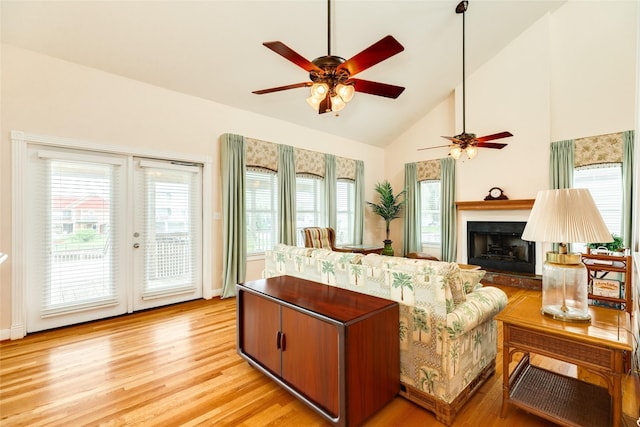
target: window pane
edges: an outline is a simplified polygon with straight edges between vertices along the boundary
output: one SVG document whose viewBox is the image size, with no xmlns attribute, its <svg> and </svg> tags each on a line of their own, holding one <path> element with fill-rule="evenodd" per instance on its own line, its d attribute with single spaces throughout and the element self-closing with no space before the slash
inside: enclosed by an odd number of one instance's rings
<svg viewBox="0 0 640 427">
<path fill-rule="evenodd" d="M 70 310 L 81 305 L 85 307 L 113 300 L 115 296 L 115 268 L 113 250 L 118 243 L 115 239 L 113 219 L 117 207 L 114 202 L 113 190 L 120 175 L 119 168 L 112 165 L 48 159 L 44 185 L 48 190 L 48 230 L 45 231 L 49 244 L 44 246 L 46 263 L 48 267 L 45 276 L 42 313 L 46 314 L 54 312 Z"/>
<path fill-rule="evenodd" d="M 276 242 L 277 230 L 277 183 L 276 174 L 272 172 L 260 171 L 255 171 L 246 171 L 246 216 L 247 238 L 247 254 L 261 253 L 274 247 Z"/>
<path fill-rule="evenodd" d="M 441 220 L 440 203 L 441 197 L 440 184 L 439 180 L 420 181 L 421 215 L 421 241 L 423 245 L 440 245 L 441 241 Z"/>
<path fill-rule="evenodd" d="M 201 233 L 200 175 L 198 170 L 188 171 L 147 165 L 142 168 L 144 203 L 143 217 L 145 242 L 144 249 L 144 264 L 143 295 L 147 296 L 172 293 L 185 288 L 191 288 L 199 284 L 199 237 Z"/>
<path fill-rule="evenodd" d="M 576 188 L 588 188 L 603 218 L 605 223 L 612 234 L 621 235 L 622 209 L 622 185 L 621 164 L 610 164 L 610 165 L 594 167 L 590 166 L 581 167 L 574 170 L 574 182 L 573 186 Z M 582 250 L 584 247 L 573 246 L 573 250 Z M 594 242 L 582 242 L 585 243 L 596 243 Z"/>
<path fill-rule="evenodd" d="M 354 235 L 355 201 L 355 182 L 347 180 L 338 180 L 336 190 L 336 244 L 347 244 L 354 243 L 353 239 Z"/>
<path fill-rule="evenodd" d="M 318 178 L 303 176 L 296 176 L 296 226 L 297 246 L 304 246 L 304 234 L 303 229 L 306 227 L 315 227 L 324 225 L 324 183 L 322 179 Z"/>
</svg>

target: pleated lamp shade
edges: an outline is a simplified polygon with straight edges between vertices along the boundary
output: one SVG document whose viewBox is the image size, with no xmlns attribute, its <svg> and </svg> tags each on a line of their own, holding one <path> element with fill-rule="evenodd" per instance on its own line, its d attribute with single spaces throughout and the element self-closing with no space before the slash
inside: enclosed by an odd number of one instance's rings
<svg viewBox="0 0 640 427">
<path fill-rule="evenodd" d="M 611 242 L 613 239 L 588 189 L 576 188 L 569 189 L 545 190 L 538 192 L 534 205 L 521 238 L 528 241 L 560 243 L 578 243 Z"/>
</svg>

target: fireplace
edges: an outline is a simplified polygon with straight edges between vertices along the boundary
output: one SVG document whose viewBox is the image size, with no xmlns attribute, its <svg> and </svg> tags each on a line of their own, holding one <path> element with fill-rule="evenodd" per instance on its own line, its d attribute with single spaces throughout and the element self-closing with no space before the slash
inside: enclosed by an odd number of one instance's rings
<svg viewBox="0 0 640 427">
<path fill-rule="evenodd" d="M 522 240 L 521 236 L 527 222 L 472 221 L 467 221 L 467 255 L 469 264 L 478 265 L 487 270 L 507 272 L 535 274 L 536 261 L 535 252 L 535 243 Z"/>
</svg>

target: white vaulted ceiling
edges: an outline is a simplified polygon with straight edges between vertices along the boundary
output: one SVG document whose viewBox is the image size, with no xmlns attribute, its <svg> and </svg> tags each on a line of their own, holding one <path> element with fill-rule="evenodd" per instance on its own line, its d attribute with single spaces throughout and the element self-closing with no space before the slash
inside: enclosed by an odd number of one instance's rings
<svg viewBox="0 0 640 427">
<path fill-rule="evenodd" d="M 331 53 L 348 59 L 388 34 L 392 35 L 406 48 L 403 52 L 358 74 L 359 78 L 407 87 L 396 100 L 358 93 L 337 118 L 334 114 L 317 115 L 305 102 L 309 89 L 301 88 L 263 95 L 251 94 L 255 90 L 308 81 L 307 72 L 263 46 L 261 42 L 279 40 L 309 60 L 327 54 L 327 4 L 325 0 L 292 1 L 12 1 L 2 0 L 1 5 L 2 42 L 176 91 L 378 146 L 382 148 L 449 95 L 462 80 L 462 16 L 454 13 L 458 1 L 337 0 L 332 3 L 332 34 Z M 557 8 L 563 1 L 471 0 L 466 17 L 466 47 L 467 75 L 492 57 L 546 13 Z"/>
</svg>

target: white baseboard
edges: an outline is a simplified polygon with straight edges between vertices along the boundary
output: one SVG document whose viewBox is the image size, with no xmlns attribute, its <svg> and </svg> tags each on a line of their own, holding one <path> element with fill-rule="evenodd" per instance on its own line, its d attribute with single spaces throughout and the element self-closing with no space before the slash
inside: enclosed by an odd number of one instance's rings
<svg viewBox="0 0 640 427">
<path fill-rule="evenodd" d="M 10 331 L 10 329 L 1 329 L 0 332 L 0 341 L 7 340 L 9 340 L 11 336 Z"/>
</svg>

